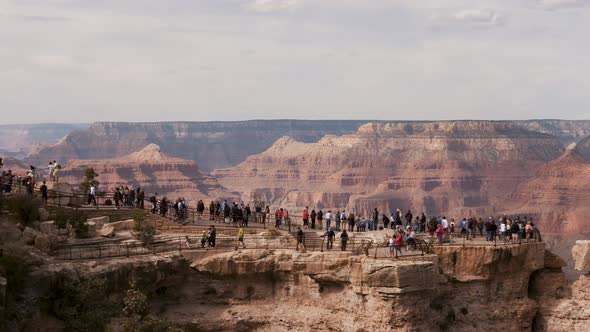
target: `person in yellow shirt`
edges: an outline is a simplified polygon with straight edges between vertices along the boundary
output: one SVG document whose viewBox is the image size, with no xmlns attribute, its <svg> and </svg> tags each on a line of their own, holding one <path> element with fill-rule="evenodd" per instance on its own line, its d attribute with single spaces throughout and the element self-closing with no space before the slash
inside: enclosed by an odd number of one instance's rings
<svg viewBox="0 0 590 332">
<path fill-rule="evenodd" d="M 236 248 L 236 249 L 238 248 L 240 243 L 242 244 L 243 248 L 247 248 L 246 247 L 244 243 L 244 232 L 242 227 L 240 226 L 238 230 L 238 242 Z"/>
</svg>

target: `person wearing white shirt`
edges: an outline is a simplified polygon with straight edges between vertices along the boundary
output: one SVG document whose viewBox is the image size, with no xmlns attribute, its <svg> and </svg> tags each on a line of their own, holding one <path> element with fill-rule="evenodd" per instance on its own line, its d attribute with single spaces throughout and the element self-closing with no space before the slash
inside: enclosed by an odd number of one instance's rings
<svg viewBox="0 0 590 332">
<path fill-rule="evenodd" d="M 329 211 L 325 214 L 326 226 L 326 230 L 330 230 L 331 218 L 332 216 L 331 211 Z"/>
</svg>

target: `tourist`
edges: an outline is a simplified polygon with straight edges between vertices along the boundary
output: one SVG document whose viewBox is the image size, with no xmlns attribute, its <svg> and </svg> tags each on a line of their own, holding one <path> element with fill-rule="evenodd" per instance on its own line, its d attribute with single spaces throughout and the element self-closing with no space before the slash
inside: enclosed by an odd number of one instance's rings
<svg viewBox="0 0 590 332">
<path fill-rule="evenodd" d="M 385 213 L 382 215 L 383 227 L 385 229 L 387 229 L 390 222 L 390 220 Z"/>
<path fill-rule="evenodd" d="M 307 205 L 304 210 L 302 215 L 303 227 L 307 229 L 308 228 L 309 218 L 309 213 Z"/>
<path fill-rule="evenodd" d="M 210 221 L 214 221 L 215 219 L 215 212 L 216 214 L 215 206 L 215 202 L 213 201 L 211 201 L 209 205 L 209 219 Z"/>
<path fill-rule="evenodd" d="M 341 251 L 346 251 L 347 242 L 349 238 L 348 234 L 347 234 L 346 230 L 343 230 L 340 237 L 341 237 Z"/>
<path fill-rule="evenodd" d="M 510 230 L 512 241 L 512 243 L 517 243 L 519 239 L 520 230 L 519 223 L 515 220 L 512 224 Z"/>
<path fill-rule="evenodd" d="M 326 230 L 331 230 L 331 221 L 332 215 L 331 210 L 327 210 L 329 211 L 325 214 L 326 226 Z"/>
<path fill-rule="evenodd" d="M 54 166 L 52 161 L 50 161 L 48 167 L 47 166 L 48 172 L 48 177 L 49 181 L 53 181 L 53 178 Z"/>
<path fill-rule="evenodd" d="M 492 219 L 490 223 L 490 235 L 491 239 L 490 241 L 496 242 L 496 238 L 498 226 L 496 224 Z"/>
<path fill-rule="evenodd" d="M 394 253 L 394 248 L 395 240 L 394 242 L 393 236 L 388 236 L 388 241 L 387 239 L 389 250 L 389 257 L 393 257 Z"/>
<path fill-rule="evenodd" d="M 279 228 L 280 226 L 281 213 L 281 209 L 280 208 L 278 209 L 277 210 L 275 214 L 275 228 Z"/>
<path fill-rule="evenodd" d="M 88 197 L 88 203 L 89 205 L 92 203 L 96 206 L 97 206 L 96 195 L 96 187 L 93 185 L 92 185 L 89 190 Z"/>
<path fill-rule="evenodd" d="M 442 242 L 444 232 L 443 228 L 441 224 L 439 224 L 437 229 L 434 232 L 438 240 L 438 244 L 441 245 L 443 244 L 443 240 Z"/>
<path fill-rule="evenodd" d="M 333 240 L 334 242 L 335 232 L 330 228 L 326 228 L 328 229 L 326 233 L 327 239 L 327 249 L 330 250 L 333 248 Z"/>
<path fill-rule="evenodd" d="M 426 223 L 427 219 L 424 213 L 424 212 L 421 213 L 420 222 L 420 227 L 418 231 L 419 232 L 425 232 L 426 230 Z"/>
<path fill-rule="evenodd" d="M 185 244 L 188 249 L 191 249 L 190 242 L 188 235 L 186 235 L 185 238 Z"/>
<path fill-rule="evenodd" d="M 251 216 L 252 212 L 249 204 L 248 203 L 244 209 L 244 220 L 243 220 L 245 228 L 246 227 L 248 227 L 249 220 Z"/>
<path fill-rule="evenodd" d="M 209 234 L 209 239 L 210 247 L 216 247 L 216 229 L 214 225 L 211 225 L 211 230 Z"/>
<path fill-rule="evenodd" d="M 501 241 L 505 241 L 506 237 L 506 232 L 507 228 L 506 221 L 504 218 L 502 218 L 500 224 L 500 239 Z"/>
<path fill-rule="evenodd" d="M 203 231 L 201 237 L 201 248 L 205 248 L 206 243 L 208 242 L 208 238 L 207 233 L 206 231 Z"/>
<path fill-rule="evenodd" d="M 374 208 L 372 215 L 372 219 L 370 222 L 369 226 L 369 230 L 375 231 L 376 230 L 377 230 L 378 221 L 379 213 L 377 208 Z"/>
<path fill-rule="evenodd" d="M 440 224 L 442 227 L 443 231 L 443 235 L 445 235 L 449 233 L 449 224 L 447 218 L 446 220 L 446 216 L 443 216 L 443 217 L 440 222 Z"/>
<path fill-rule="evenodd" d="M 198 220 L 201 220 L 204 213 L 205 207 L 204 202 L 202 200 L 198 200 L 197 205 L 197 212 Z"/>
<path fill-rule="evenodd" d="M 337 211 L 335 217 L 335 231 L 338 232 L 340 231 L 341 216 L 340 211 Z"/>
<path fill-rule="evenodd" d="M 477 225 L 480 235 L 480 237 L 483 237 L 483 232 L 485 225 L 485 223 L 484 223 L 482 218 L 479 218 L 478 222 L 477 220 Z"/>
<path fill-rule="evenodd" d="M 340 227 L 345 230 L 347 221 L 347 216 L 344 210 L 343 210 L 340 215 Z"/>
<path fill-rule="evenodd" d="M 297 242 L 296 249 L 297 250 L 299 250 L 300 244 L 302 248 L 302 251 L 305 251 L 304 240 L 304 233 L 300 226 L 299 226 L 296 235 Z"/>
<path fill-rule="evenodd" d="M 405 216 L 406 222 L 407 222 L 406 226 L 411 226 L 411 224 L 413 216 L 410 210 L 408 210 Z"/>
<path fill-rule="evenodd" d="M 397 238 L 396 236 L 394 245 L 395 253 L 395 258 L 396 258 L 401 255 L 402 255 L 403 237 L 401 233 L 398 233 Z"/>
<path fill-rule="evenodd" d="M 312 209 L 310 216 L 311 218 L 311 228 L 314 229 L 316 228 L 316 217 L 317 215 L 315 209 Z"/>
<path fill-rule="evenodd" d="M 238 230 L 238 238 L 236 248 L 236 250 L 239 248 L 240 242 L 245 250 L 246 247 L 244 243 L 244 231 L 242 227 L 240 226 Z"/>
<path fill-rule="evenodd" d="M 41 184 L 40 190 L 42 198 L 42 203 L 47 204 L 48 198 L 48 188 L 46 184 L 46 181 L 43 181 L 42 186 Z"/>
<path fill-rule="evenodd" d="M 466 238 L 467 236 L 467 223 L 466 218 L 463 218 L 460 223 L 460 233 L 462 238 Z"/>
<path fill-rule="evenodd" d="M 320 209 L 317 214 L 316 219 L 317 217 L 318 227 L 320 229 L 322 229 L 322 222 L 324 215 L 323 211 Z"/>
<path fill-rule="evenodd" d="M 353 212 L 351 211 L 348 216 L 348 229 L 351 233 L 352 232 L 354 231 L 355 221 L 355 216 Z"/>
<path fill-rule="evenodd" d="M 453 234 L 455 233 L 455 222 L 453 218 L 452 217 L 450 224 L 450 233 Z"/>
<path fill-rule="evenodd" d="M 525 232 L 527 241 L 530 239 L 532 239 L 533 229 L 533 225 L 531 221 L 530 221 L 526 224 L 525 228 Z"/>
</svg>

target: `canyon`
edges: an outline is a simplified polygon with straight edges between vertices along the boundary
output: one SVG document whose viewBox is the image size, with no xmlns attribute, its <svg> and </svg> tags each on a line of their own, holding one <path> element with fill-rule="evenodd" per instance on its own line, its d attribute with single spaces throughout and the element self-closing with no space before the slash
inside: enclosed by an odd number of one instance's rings
<svg viewBox="0 0 590 332">
<path fill-rule="evenodd" d="M 292 209 L 301 209 L 308 204 L 310 208 L 354 211 L 366 216 L 375 208 L 388 214 L 398 208 L 431 214 L 448 214 L 456 218 L 498 213 L 505 210 L 506 201 L 519 184 L 531 179 L 539 168 L 562 155 L 565 149 L 559 139 L 546 133 L 536 132 L 508 122 L 472 121 L 442 121 L 418 123 L 380 123 L 362 125 L 354 135 L 326 136 L 316 143 L 300 142 L 284 136 L 265 152 L 249 157 L 237 167 L 216 170 L 212 173 L 223 185 L 233 187 L 248 197 L 252 191 L 259 193 L 275 204 Z"/>
<path fill-rule="evenodd" d="M 99 185 L 97 190 L 109 192 L 122 185 L 127 186 L 142 187 L 148 197 L 158 192 L 160 196 L 167 195 L 169 199 L 173 200 L 179 197 L 184 197 L 191 205 L 195 205 L 197 200 L 230 199 L 237 197 L 236 193 L 231 192 L 219 184 L 216 179 L 202 172 L 196 163 L 191 160 L 171 157 L 161 152 L 160 147 L 155 144 L 149 144 L 138 151 L 126 156 L 111 159 L 95 160 L 70 160 L 61 172 L 60 181 L 75 184 L 82 183 L 87 168 L 92 167 L 98 175 Z"/>
</svg>

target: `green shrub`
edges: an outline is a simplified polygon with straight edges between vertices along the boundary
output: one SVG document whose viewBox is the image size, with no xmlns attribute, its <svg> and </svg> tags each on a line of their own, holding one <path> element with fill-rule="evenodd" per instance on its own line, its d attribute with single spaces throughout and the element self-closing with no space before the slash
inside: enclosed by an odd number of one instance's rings
<svg viewBox="0 0 590 332">
<path fill-rule="evenodd" d="M 154 239 L 156 232 L 156 228 L 152 225 L 148 224 L 145 220 L 145 213 L 139 211 L 135 211 L 133 219 L 134 219 L 133 232 L 134 236 L 144 245 L 148 245 L 152 243 Z"/>
<path fill-rule="evenodd" d="M 93 278 L 89 280 L 81 281 L 76 281 L 71 279 L 67 275 L 63 274 L 54 279 L 57 281 L 52 285 L 47 301 L 50 306 L 50 312 L 66 324 L 66 331 L 104 331 L 110 320 L 120 314 L 121 310 L 121 304 L 114 295 L 108 295 L 108 290 L 105 281 L 99 278 Z"/>
<path fill-rule="evenodd" d="M 56 213 L 55 223 L 58 229 L 65 229 L 69 223 L 74 229 L 77 238 L 86 238 L 88 235 L 88 228 L 87 219 L 86 215 L 82 212 L 78 210 L 67 210 L 58 210 L 57 215 Z"/>
<path fill-rule="evenodd" d="M 41 207 L 41 203 L 39 199 L 32 197 L 25 193 L 19 193 L 10 197 L 7 201 L 7 207 L 9 212 L 13 214 L 18 222 L 25 226 L 30 226 L 34 222 L 39 220 L 39 208 Z"/>
</svg>

